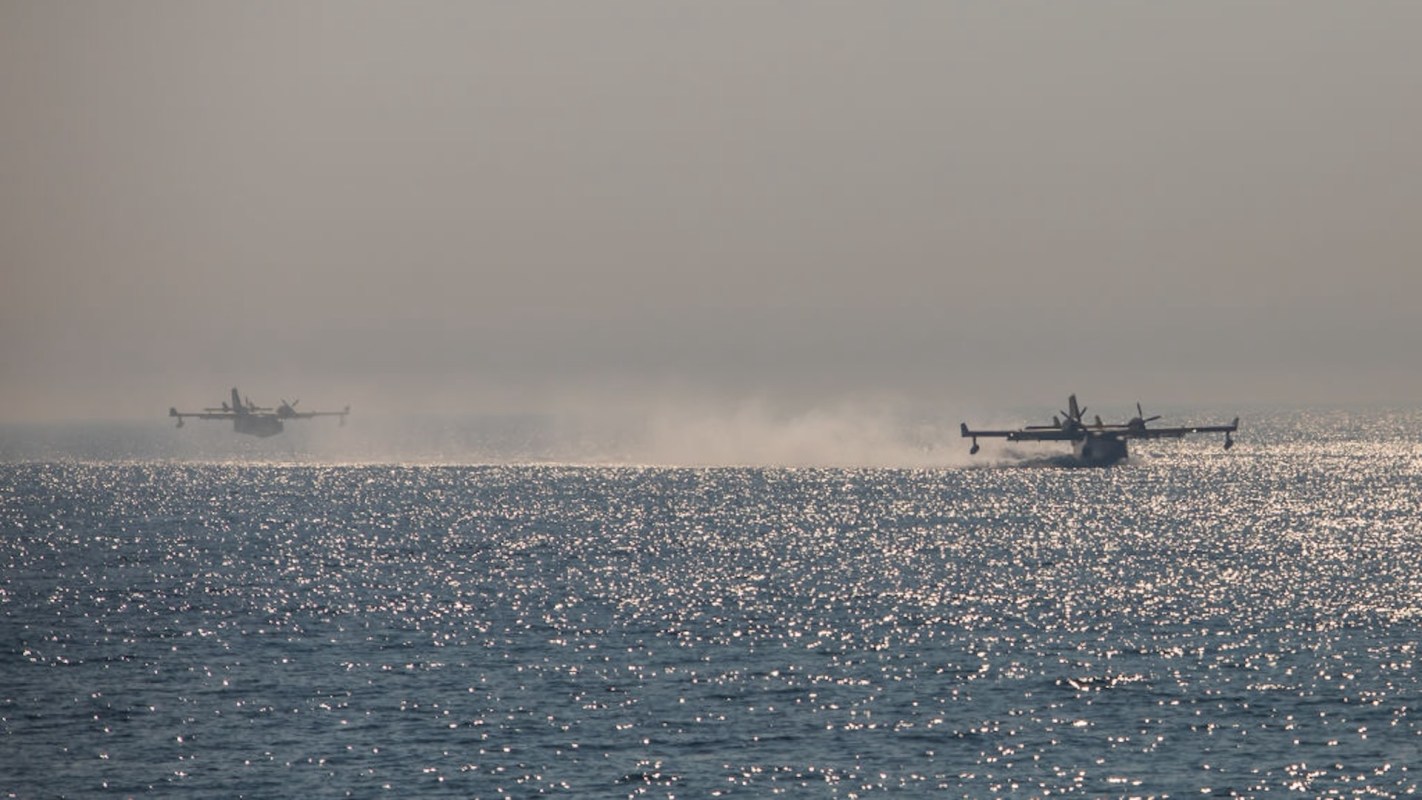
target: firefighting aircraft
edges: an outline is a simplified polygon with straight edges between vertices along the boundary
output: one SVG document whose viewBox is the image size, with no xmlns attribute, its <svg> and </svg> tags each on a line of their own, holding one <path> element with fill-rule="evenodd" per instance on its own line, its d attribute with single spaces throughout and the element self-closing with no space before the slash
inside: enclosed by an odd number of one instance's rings
<svg viewBox="0 0 1422 800">
<path fill-rule="evenodd" d="M 1233 444 L 1232 433 L 1238 429 L 1238 416 L 1229 425 L 1220 425 L 1148 428 L 1146 424 L 1160 419 L 1160 415 L 1145 417 L 1140 405 L 1136 404 L 1138 415 L 1125 423 L 1105 424 L 1097 415 L 1092 424 L 1084 421 L 1086 407 L 1078 407 L 1076 396 L 1070 395 L 1067 410 L 1059 417 L 1054 416 L 1051 425 L 1029 425 L 1017 430 L 971 430 L 965 422 L 961 426 L 961 436 L 973 439 L 970 454 L 976 454 L 980 449 L 977 439 L 981 437 L 999 437 L 1011 441 L 1071 441 L 1077 462 L 1092 466 L 1107 466 L 1127 458 L 1127 439 L 1181 438 L 1187 434 L 1224 432 L 1224 448 L 1229 449 Z"/>
<path fill-rule="evenodd" d="M 340 411 L 314 411 L 300 412 L 295 408 L 299 400 L 288 403 L 284 398 L 276 408 L 256 406 L 248 399 L 241 398 L 236 387 L 231 392 L 231 403 L 223 402 L 220 408 L 206 408 L 199 412 L 180 412 L 175 408 L 170 408 L 169 416 L 177 418 L 177 427 L 183 427 L 185 418 L 190 417 L 205 420 L 233 420 L 235 432 L 260 437 L 269 437 L 282 433 L 285 420 L 295 420 L 326 416 L 338 416 L 342 427 L 350 410 L 349 405 Z"/>
</svg>

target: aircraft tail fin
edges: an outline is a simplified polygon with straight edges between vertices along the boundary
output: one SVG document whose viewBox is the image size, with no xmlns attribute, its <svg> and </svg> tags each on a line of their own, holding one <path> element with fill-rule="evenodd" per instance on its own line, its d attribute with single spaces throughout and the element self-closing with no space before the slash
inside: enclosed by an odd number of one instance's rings
<svg viewBox="0 0 1422 800">
<path fill-rule="evenodd" d="M 231 390 L 231 402 L 232 408 L 236 413 L 241 414 L 245 413 L 245 408 L 240 398 L 237 387 L 233 387 Z"/>
</svg>

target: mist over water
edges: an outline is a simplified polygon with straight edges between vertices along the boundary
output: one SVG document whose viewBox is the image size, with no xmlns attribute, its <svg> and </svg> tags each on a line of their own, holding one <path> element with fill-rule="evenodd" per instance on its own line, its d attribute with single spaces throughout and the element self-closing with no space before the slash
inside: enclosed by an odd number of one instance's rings
<svg viewBox="0 0 1422 800">
<path fill-rule="evenodd" d="M 180 430 L 167 420 L 144 423 L 83 423 L 0 427 L 0 458 L 9 460 L 116 459 L 237 460 L 348 463 L 496 464 L 509 463 L 632 464 L 680 466 L 824 466 L 913 467 L 966 463 L 966 448 L 958 437 L 956 421 L 881 405 L 840 404 L 799 410 L 779 408 L 761 401 L 729 406 L 673 404 L 657 408 L 514 415 L 362 415 L 357 409 L 344 427 L 329 419 L 286 422 L 284 434 L 262 439 L 234 434 L 230 422 L 189 420 Z"/>
<path fill-rule="evenodd" d="M 984 438 L 982 452 L 972 457 L 958 429 L 963 421 L 979 428 L 1016 427 L 1050 420 L 1050 407 L 1011 410 L 971 408 L 960 404 L 937 406 L 884 399 L 793 403 L 756 398 L 728 401 L 682 396 L 669 399 L 568 403 L 555 412 L 515 414 L 394 413 L 383 409 L 365 413 L 356 405 L 344 426 L 329 418 L 287 421 L 283 434 L 263 439 L 233 433 L 231 421 L 188 420 L 180 429 L 166 416 L 144 421 L 0 425 L 0 460 L 172 460 L 319 463 L 501 464 L 538 463 L 679 466 L 798 466 L 903 468 L 1007 465 L 1068 465 L 1069 447 L 1062 443 L 1012 443 Z M 1241 409 L 1168 409 L 1160 425 L 1228 421 Z M 1218 446 L 1217 437 L 1199 436 L 1182 441 L 1134 442 L 1131 451 L 1136 461 L 1180 447 Z M 1304 412 L 1255 409 L 1245 415 L 1237 441 L 1247 442 L 1268 420 Z M 1123 421 L 1131 412 L 1110 407 L 1102 412 L 1109 421 Z M 1342 412 L 1333 412 L 1343 432 L 1355 424 Z"/>
</svg>

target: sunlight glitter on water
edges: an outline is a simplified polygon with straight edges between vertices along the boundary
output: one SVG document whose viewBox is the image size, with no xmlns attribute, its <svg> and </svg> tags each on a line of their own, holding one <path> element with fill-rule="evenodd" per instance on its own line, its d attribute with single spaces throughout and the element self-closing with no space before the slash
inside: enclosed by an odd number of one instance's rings
<svg viewBox="0 0 1422 800">
<path fill-rule="evenodd" d="M 8 649 L 0 728 L 15 758 L 0 773 L 21 796 L 64 785 L 70 793 L 166 791 L 203 796 L 235 785 L 255 794 L 412 792 L 452 796 L 748 794 L 806 787 L 841 797 L 904 788 L 983 794 L 1137 795 L 1415 790 L 1422 730 L 1413 714 L 1421 585 L 1418 452 L 1390 418 L 1352 423 L 1367 439 L 1314 440 L 1294 430 L 1278 444 L 1164 449 L 1118 469 L 709 469 L 37 463 L 7 466 L 0 488 L 0 628 Z"/>
</svg>

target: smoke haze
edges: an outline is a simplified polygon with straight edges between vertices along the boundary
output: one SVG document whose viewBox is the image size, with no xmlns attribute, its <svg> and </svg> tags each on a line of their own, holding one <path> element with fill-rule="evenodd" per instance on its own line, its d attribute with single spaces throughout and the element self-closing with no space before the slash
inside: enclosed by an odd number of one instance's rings
<svg viewBox="0 0 1422 800">
<path fill-rule="evenodd" d="M 1208 2 L 1171 4 L 767 3 L 139 2 L 9 2 L 0 14 L 0 422 L 162 418 L 168 408 L 215 405 L 235 383 L 263 404 L 301 396 L 304 408 L 352 408 L 372 419 L 481 415 L 587 420 L 628 461 L 904 464 L 935 460 L 959 418 L 986 422 L 1002 405 L 1047 407 L 1074 390 L 1088 403 L 1209 404 L 1227 411 L 1250 403 L 1408 402 L 1419 395 L 1422 279 L 1422 105 L 1417 104 L 1422 5 L 1399 2 Z"/>
</svg>

